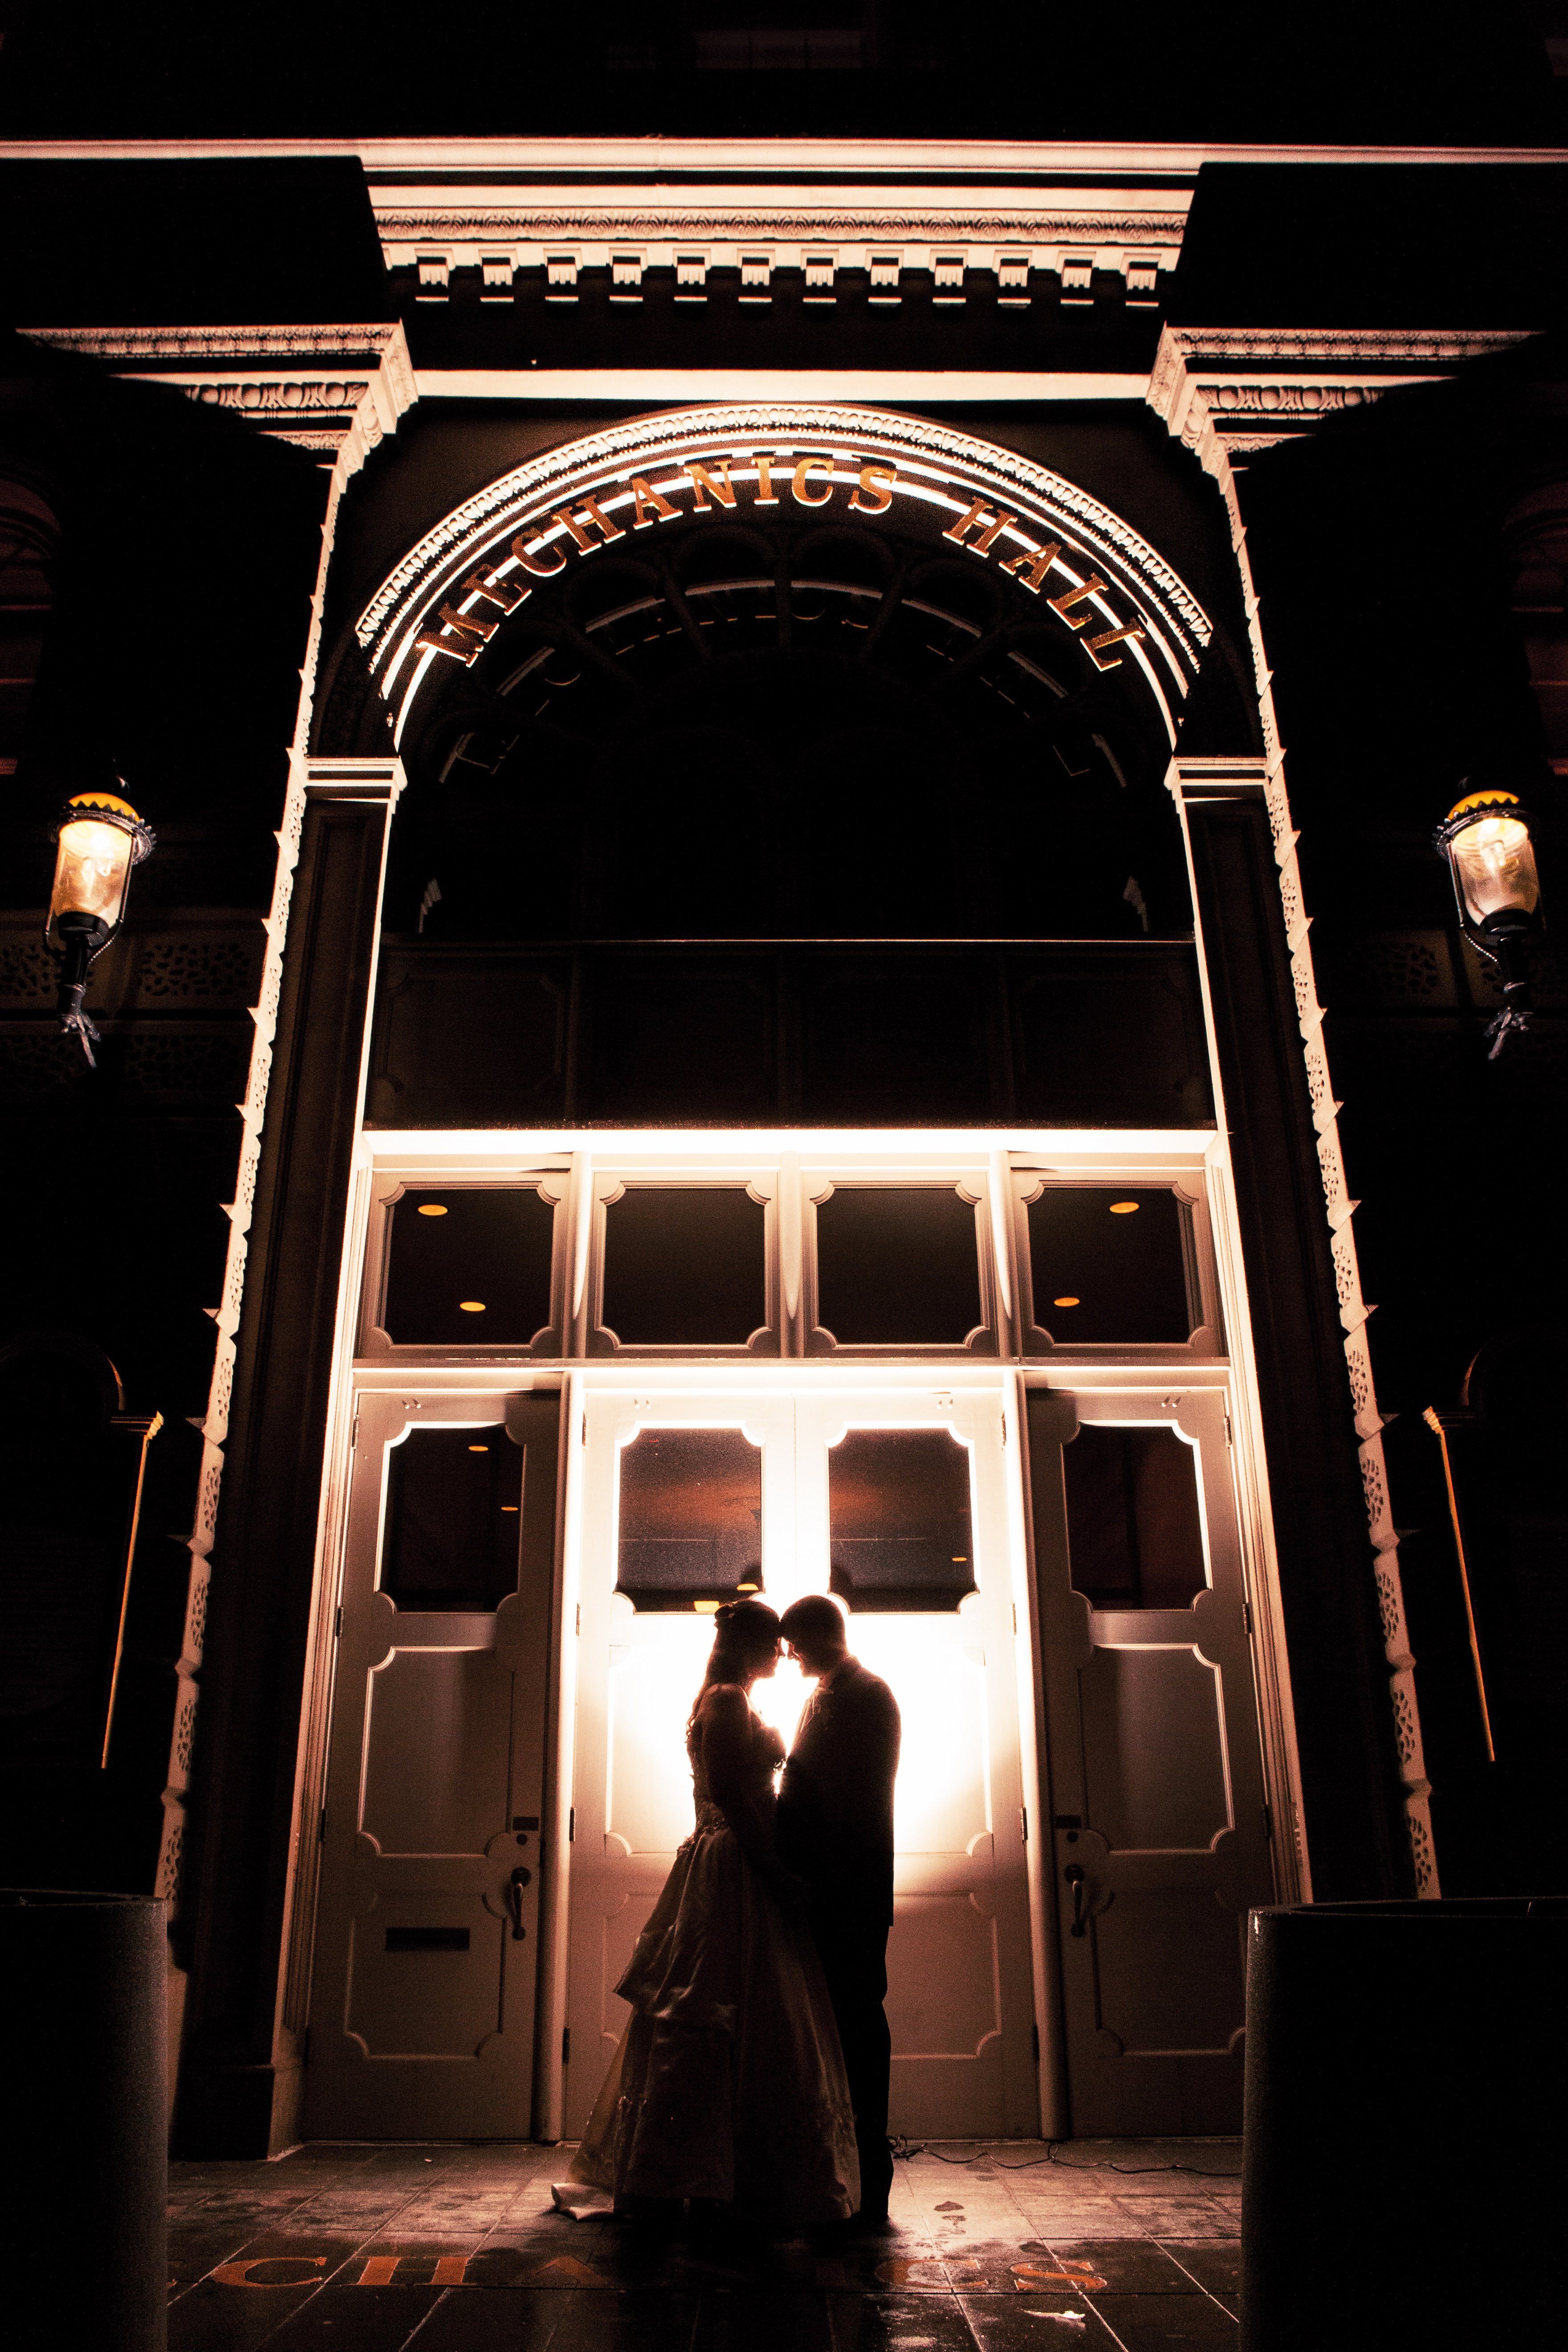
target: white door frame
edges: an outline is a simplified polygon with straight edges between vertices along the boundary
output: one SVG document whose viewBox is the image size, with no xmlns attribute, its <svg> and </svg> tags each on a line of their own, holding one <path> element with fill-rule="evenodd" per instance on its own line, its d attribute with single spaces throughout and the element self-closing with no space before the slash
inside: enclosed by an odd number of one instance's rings
<svg viewBox="0 0 1568 2352">
<path fill-rule="evenodd" d="M 877 1364 L 878 1385 L 982 1385 L 996 1394 L 1006 1423 L 1009 1549 L 1019 1574 L 1019 1714 L 1024 1775 L 1047 1806 L 1036 1731 L 1040 1666 L 1027 1527 L 1022 1391 L 1047 1366 L 1018 1357 L 1018 1261 L 1002 1187 L 1009 1169 L 1048 1169 L 1060 1176 L 1140 1181 L 1156 1171 L 1186 1170 L 1205 1189 L 1228 1356 L 1183 1361 L 1181 1382 L 1224 1389 L 1234 1429 L 1240 1534 L 1249 1601 L 1265 1780 L 1275 1822 L 1280 1900 L 1310 1895 L 1285 1645 L 1234 1197 L 1224 1130 L 1096 1133 L 1033 1129 L 890 1130 L 596 1131 L 369 1131 L 358 1139 L 345 1242 L 318 1549 L 316 1599 L 296 1783 L 296 1850 L 302 1861 L 290 1892 L 288 1965 L 280 1986 L 278 2025 L 306 2013 L 315 1926 L 314 1828 L 324 1784 L 331 1692 L 333 1616 L 340 1581 L 353 1418 L 361 1391 L 503 1392 L 559 1383 L 563 1400 L 554 1652 L 548 1745 L 534 2136 L 548 2143 L 562 2132 L 571 1783 L 575 1767 L 576 1612 L 580 1591 L 583 1490 L 582 1423 L 587 1382 L 634 1385 L 654 1367 L 584 1359 L 595 1164 L 667 1164 L 672 1173 L 739 1165 L 858 1163 L 921 1176 L 949 1162 L 988 1172 L 992 1267 L 998 1294 L 999 1359 Z M 388 1177 L 501 1181 L 569 1168 L 564 1358 L 549 1363 L 514 1353 L 485 1361 L 412 1349 L 377 1357 L 360 1354 L 362 1272 L 376 1199 Z M 1042 2131 L 1061 2129 L 1066 2116 L 1053 1874 L 1032 1823 L 1026 1845 Z M 1174 1366 L 1141 1363 L 1139 1350 L 1103 1351 L 1092 1361 L 1062 1349 L 1048 1368 L 1063 1385 L 1170 1388 Z M 801 1312 L 789 1287 L 798 1281 L 787 1198 L 783 1206 L 784 1322 Z M 867 1379 L 866 1362 L 813 1362 L 811 1379 Z M 735 1368 L 747 1386 L 800 1366 L 773 1359 Z"/>
</svg>

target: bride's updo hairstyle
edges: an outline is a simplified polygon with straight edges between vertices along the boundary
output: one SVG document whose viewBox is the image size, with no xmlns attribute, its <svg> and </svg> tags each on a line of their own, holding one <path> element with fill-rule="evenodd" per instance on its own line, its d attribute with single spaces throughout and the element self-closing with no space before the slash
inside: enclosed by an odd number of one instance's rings
<svg viewBox="0 0 1568 2352">
<path fill-rule="evenodd" d="M 691 1714 L 694 1721 L 705 1692 L 714 1685 L 739 1682 L 772 1652 L 779 1640 L 780 1621 L 778 1613 L 763 1601 L 749 1598 L 722 1604 L 715 1615 L 715 1640 Z"/>
</svg>

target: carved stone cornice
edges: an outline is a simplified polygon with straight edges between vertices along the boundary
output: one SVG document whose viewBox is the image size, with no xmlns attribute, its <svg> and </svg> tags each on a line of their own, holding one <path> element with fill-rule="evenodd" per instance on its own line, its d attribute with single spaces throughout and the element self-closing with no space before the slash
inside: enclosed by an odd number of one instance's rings
<svg viewBox="0 0 1568 2352">
<path fill-rule="evenodd" d="M 370 386 L 366 379 L 298 378 L 269 382 L 254 378 L 215 382 L 205 377 L 193 382 L 161 376 L 157 381 L 178 381 L 178 385 L 197 405 L 220 407 L 238 415 L 274 438 L 284 438 L 299 446 L 337 451 L 347 439 Z"/>
<path fill-rule="evenodd" d="M 1182 214 L 1159 211 L 931 211 L 895 213 L 835 210 L 785 212 L 761 206 L 740 213 L 693 207 L 678 212 L 532 209 L 493 206 L 473 211 L 404 209 L 381 211 L 379 222 L 384 247 L 417 242 L 471 244 L 497 240 L 541 246 L 559 242 L 671 244 L 685 240 L 727 245 L 755 241 L 795 243 L 840 242 L 857 247 L 897 242 L 1055 245 L 1149 244 L 1179 247 L 1185 222 Z"/>
<path fill-rule="evenodd" d="M 129 380 L 158 383 L 183 393 L 199 405 L 222 407 L 268 436 L 340 459 L 348 475 L 356 470 L 418 396 L 402 324 L 395 322 L 317 326 L 39 328 L 23 330 L 32 341 L 117 362 L 111 372 Z M 356 372 L 322 363 L 346 358 L 356 362 Z"/>
<path fill-rule="evenodd" d="M 1014 193 L 993 207 L 966 191 L 948 205 L 933 197 L 904 204 L 827 197 L 819 208 L 800 194 L 706 205 L 686 191 L 674 192 L 667 208 L 643 193 L 632 202 L 543 205 L 521 194 L 516 205 L 489 194 L 472 203 L 450 200 L 443 190 L 441 201 L 413 202 L 403 191 L 378 202 L 378 224 L 388 268 L 419 268 L 424 300 L 442 299 L 453 269 L 483 268 L 492 299 L 499 299 L 516 270 L 549 268 L 552 284 L 573 285 L 578 268 L 614 268 L 617 284 L 637 285 L 645 268 L 671 268 L 686 289 L 704 285 L 709 268 L 740 268 L 752 289 L 768 281 L 755 273 L 756 256 L 764 256 L 767 270 L 816 266 L 835 268 L 872 270 L 874 288 L 887 299 L 904 271 L 934 271 L 949 292 L 968 271 L 996 274 L 1007 298 L 1024 293 L 1030 272 L 1057 273 L 1080 295 L 1094 271 L 1123 275 L 1134 302 L 1153 297 L 1159 272 L 1174 270 L 1179 257 L 1188 200 L 1130 205 L 1120 192 L 1097 205 L 1091 198 L 1029 204 Z"/>
<path fill-rule="evenodd" d="M 1391 388 L 1439 379 L 1458 365 L 1528 339 L 1532 330 L 1459 331 L 1191 328 L 1166 326 L 1151 374 L 1148 404 L 1211 473 L 1220 478 L 1232 456 L 1262 449 L 1309 431 L 1327 414 L 1372 404 Z"/>
<path fill-rule="evenodd" d="M 1313 366 L 1399 367 L 1465 361 L 1524 339 L 1525 331 L 1458 331 L 1212 328 L 1186 326 L 1167 331 L 1189 361 L 1222 360 L 1238 366 L 1270 361 Z"/>
<path fill-rule="evenodd" d="M 189 325 L 26 327 L 20 330 L 28 339 L 55 348 L 112 359 L 225 362 L 333 356 L 365 358 L 385 353 L 401 334 L 400 321 L 346 324 L 193 326 Z"/>
</svg>

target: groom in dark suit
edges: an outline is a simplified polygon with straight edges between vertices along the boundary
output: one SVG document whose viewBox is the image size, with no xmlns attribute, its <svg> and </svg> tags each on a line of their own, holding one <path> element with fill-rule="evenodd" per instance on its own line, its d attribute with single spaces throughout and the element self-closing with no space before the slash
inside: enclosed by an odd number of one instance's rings
<svg viewBox="0 0 1568 2352">
<path fill-rule="evenodd" d="M 900 1713 L 890 1688 L 849 1654 L 842 1614 L 832 1600 L 821 1594 L 806 1596 L 783 1612 L 779 1634 L 816 1689 L 806 1705 L 784 1770 L 776 1816 L 780 1857 L 811 1886 L 810 1921 L 824 1970 L 841 2039 L 855 2118 L 861 2172 L 862 2220 L 886 2219 L 893 2168 L 887 2137 L 891 2042 L 884 2009 L 886 1943 L 893 1917 L 894 1791 L 901 1739 Z"/>
</svg>

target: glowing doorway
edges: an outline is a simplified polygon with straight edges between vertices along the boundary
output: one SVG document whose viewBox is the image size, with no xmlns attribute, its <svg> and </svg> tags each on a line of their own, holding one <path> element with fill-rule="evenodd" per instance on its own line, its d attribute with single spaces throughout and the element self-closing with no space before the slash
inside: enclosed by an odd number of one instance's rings
<svg viewBox="0 0 1568 2352">
<path fill-rule="evenodd" d="M 580 1600 L 566 2130 L 580 2131 L 627 2015 L 613 1990 L 693 1814 L 684 1728 L 711 1639 L 711 1594 L 681 1608 L 626 1590 L 627 1554 L 645 1577 L 648 1537 L 623 1533 L 642 1495 L 641 1453 L 651 1442 L 726 1435 L 736 1456 L 732 1483 L 743 1486 L 747 1452 L 758 1457 L 756 1581 L 777 1608 L 803 1592 L 837 1590 L 848 1611 L 852 1650 L 894 1689 L 905 1727 L 896 1802 L 895 1923 L 890 1942 L 888 2012 L 894 2038 L 893 2130 L 957 2135 L 1029 2133 L 1038 2123 L 1015 1629 L 1020 1576 L 1006 1496 L 1001 1384 L 895 1386 L 858 1378 L 743 1395 L 683 1380 L 658 1389 L 643 1374 L 635 1396 L 620 1388 L 586 1398 Z M 788 1663 L 755 1694 L 758 1710 L 789 1738 L 807 1692 L 798 1670 Z M 869 1517 L 885 1532 L 860 1532 Z"/>
</svg>

